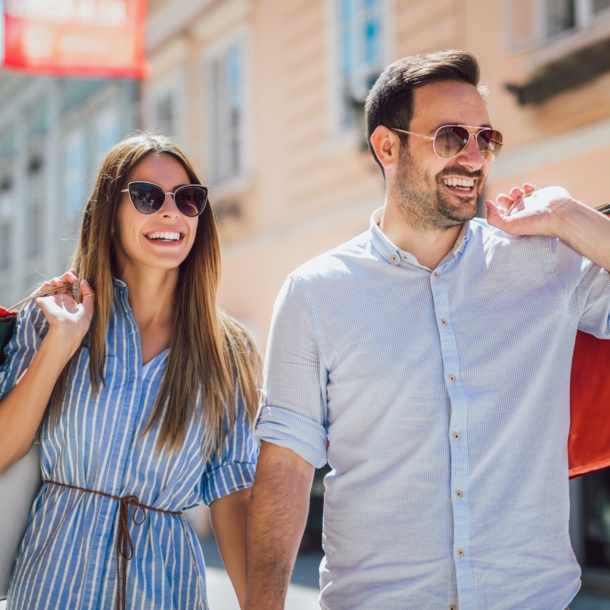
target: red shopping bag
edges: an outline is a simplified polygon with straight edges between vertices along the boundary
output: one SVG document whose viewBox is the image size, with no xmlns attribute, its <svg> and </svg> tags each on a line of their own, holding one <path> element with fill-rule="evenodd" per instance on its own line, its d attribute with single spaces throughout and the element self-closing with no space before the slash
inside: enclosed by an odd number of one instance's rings
<svg viewBox="0 0 610 610">
<path fill-rule="evenodd" d="M 571 394 L 570 398 L 571 416 L 571 424 L 568 443 L 569 465 L 570 479 L 610 466 L 610 340 L 602 340 L 582 332 L 578 332 L 575 347 L 571 377 Z"/>
</svg>

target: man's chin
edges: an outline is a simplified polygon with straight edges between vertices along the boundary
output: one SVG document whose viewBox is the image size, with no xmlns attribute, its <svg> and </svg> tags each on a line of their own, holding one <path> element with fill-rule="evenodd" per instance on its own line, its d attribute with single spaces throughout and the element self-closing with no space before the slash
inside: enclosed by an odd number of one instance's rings
<svg viewBox="0 0 610 610">
<path fill-rule="evenodd" d="M 460 197 L 460 203 L 454 204 L 444 201 L 445 205 L 441 211 L 447 218 L 459 223 L 466 222 L 477 216 L 478 210 L 478 205 L 476 197 Z"/>
</svg>

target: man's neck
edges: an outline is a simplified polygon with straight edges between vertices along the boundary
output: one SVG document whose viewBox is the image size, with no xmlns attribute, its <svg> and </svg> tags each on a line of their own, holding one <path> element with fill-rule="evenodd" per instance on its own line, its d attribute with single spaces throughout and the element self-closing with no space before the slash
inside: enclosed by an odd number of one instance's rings
<svg viewBox="0 0 610 610">
<path fill-rule="evenodd" d="M 463 227 L 463 223 L 446 229 L 423 228 L 412 226 L 393 202 L 386 201 L 379 223 L 379 227 L 386 237 L 399 248 L 412 254 L 420 264 L 434 270 L 453 248 Z"/>
</svg>

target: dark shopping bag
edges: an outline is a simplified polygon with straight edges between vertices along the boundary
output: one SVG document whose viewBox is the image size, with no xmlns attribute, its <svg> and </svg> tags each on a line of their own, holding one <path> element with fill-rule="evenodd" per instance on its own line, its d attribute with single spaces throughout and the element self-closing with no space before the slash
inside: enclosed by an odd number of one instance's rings
<svg viewBox="0 0 610 610">
<path fill-rule="evenodd" d="M 0 307 L 0 366 L 4 364 L 5 358 L 4 353 L 4 349 L 12 336 L 17 317 L 17 313 L 5 309 Z"/>
</svg>

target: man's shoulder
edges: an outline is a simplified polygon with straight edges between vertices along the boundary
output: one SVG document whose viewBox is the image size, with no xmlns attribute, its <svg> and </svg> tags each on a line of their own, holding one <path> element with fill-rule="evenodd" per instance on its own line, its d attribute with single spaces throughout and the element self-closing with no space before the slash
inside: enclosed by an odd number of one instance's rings
<svg viewBox="0 0 610 610">
<path fill-rule="evenodd" d="M 512 235 L 488 224 L 485 219 L 476 217 L 470 221 L 471 235 L 485 246 L 489 247 L 502 246 L 516 246 L 520 245 L 529 248 L 543 247 L 549 243 L 549 236 L 532 236 Z"/>
<path fill-rule="evenodd" d="M 348 241 L 307 261 L 292 272 L 289 277 L 301 286 L 312 285 L 334 284 L 335 281 L 342 281 L 353 276 L 355 270 L 361 267 L 374 258 L 370 245 L 370 229 Z"/>
</svg>

